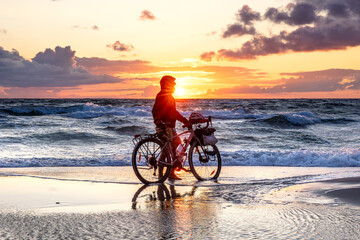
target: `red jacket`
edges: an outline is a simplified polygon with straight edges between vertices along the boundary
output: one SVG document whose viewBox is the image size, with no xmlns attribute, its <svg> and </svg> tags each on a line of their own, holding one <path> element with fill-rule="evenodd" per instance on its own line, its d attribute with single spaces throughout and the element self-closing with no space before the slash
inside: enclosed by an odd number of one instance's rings
<svg viewBox="0 0 360 240">
<path fill-rule="evenodd" d="M 155 101 L 154 105 L 152 109 L 152 114 L 154 119 L 154 123 L 158 126 L 159 126 L 159 121 L 166 123 L 168 127 L 175 127 L 175 123 L 177 119 L 178 120 L 184 123 L 188 120 L 182 116 L 176 109 L 176 105 L 174 97 L 173 97 L 171 92 L 169 92 L 161 90 L 157 95 Z"/>
</svg>

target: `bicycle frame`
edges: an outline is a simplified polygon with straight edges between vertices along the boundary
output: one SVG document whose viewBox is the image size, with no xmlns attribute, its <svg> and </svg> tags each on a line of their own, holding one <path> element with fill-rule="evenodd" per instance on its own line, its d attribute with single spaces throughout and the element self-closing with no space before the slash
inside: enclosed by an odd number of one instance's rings
<svg viewBox="0 0 360 240">
<path fill-rule="evenodd" d="M 202 149 L 204 151 L 203 147 L 200 140 L 198 138 L 195 134 L 193 128 L 174 136 L 171 138 L 166 137 L 166 141 L 162 149 L 161 148 L 161 152 L 166 148 L 169 150 L 171 158 L 171 164 L 164 162 L 160 161 L 158 162 L 164 165 L 173 166 L 174 160 L 176 157 L 176 152 L 174 152 L 172 146 L 171 148 L 171 143 L 173 140 L 174 139 L 181 136 L 182 135 L 190 133 L 189 137 L 187 140 L 185 145 L 180 154 L 182 154 L 186 156 L 187 154 L 186 152 L 189 146 L 193 139 L 193 138 L 201 144 L 199 145 Z M 182 163 L 183 164 L 184 164 L 186 160 Z M 200 151 L 199 154 L 201 154 Z"/>
</svg>

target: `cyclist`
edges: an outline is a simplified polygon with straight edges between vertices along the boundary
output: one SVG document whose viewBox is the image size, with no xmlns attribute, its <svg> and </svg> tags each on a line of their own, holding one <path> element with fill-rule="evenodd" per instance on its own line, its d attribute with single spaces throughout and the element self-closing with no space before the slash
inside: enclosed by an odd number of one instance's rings
<svg viewBox="0 0 360 240">
<path fill-rule="evenodd" d="M 157 94 L 154 105 L 152 109 L 152 113 L 156 127 L 156 132 L 160 135 L 166 135 L 169 139 L 177 135 L 175 128 L 175 124 L 176 120 L 177 120 L 185 124 L 183 125 L 189 126 L 191 123 L 176 110 L 176 105 L 174 97 L 172 95 L 175 91 L 175 78 L 168 75 L 166 75 L 161 78 L 160 83 L 161 89 L 159 93 Z M 177 147 L 181 142 L 181 138 L 177 137 L 172 140 L 172 147 L 175 153 Z M 175 175 L 175 170 L 173 166 L 169 178 L 175 180 L 180 180 L 182 179 Z M 177 165 L 179 161 L 175 161 L 175 168 Z M 161 158 L 165 157 L 162 154 Z"/>
</svg>

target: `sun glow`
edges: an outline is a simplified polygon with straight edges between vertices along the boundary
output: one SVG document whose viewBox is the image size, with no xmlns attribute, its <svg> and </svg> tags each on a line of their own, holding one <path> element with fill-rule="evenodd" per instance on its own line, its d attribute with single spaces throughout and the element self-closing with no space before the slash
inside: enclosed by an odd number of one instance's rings
<svg viewBox="0 0 360 240">
<path fill-rule="evenodd" d="M 175 91 L 175 95 L 180 96 L 181 97 L 185 95 L 185 91 L 184 88 L 180 87 L 176 87 Z"/>
</svg>

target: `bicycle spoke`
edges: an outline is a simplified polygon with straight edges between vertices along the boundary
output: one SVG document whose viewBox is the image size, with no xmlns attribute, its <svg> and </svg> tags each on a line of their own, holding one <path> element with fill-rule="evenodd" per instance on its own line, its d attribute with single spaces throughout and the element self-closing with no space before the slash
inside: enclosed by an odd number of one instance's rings
<svg viewBox="0 0 360 240">
<path fill-rule="evenodd" d="M 198 146 L 193 146 L 191 149 L 191 164 L 190 166 L 192 169 L 194 176 L 200 180 L 206 180 L 216 178 L 219 174 L 221 166 L 221 161 L 219 158 L 219 154 L 217 149 L 210 145 L 208 146 L 204 146 L 196 145 Z"/>
<path fill-rule="evenodd" d="M 133 155 L 132 162 L 135 173 L 140 180 L 145 183 L 151 183 L 162 182 L 166 179 L 171 167 L 170 159 L 166 153 L 161 161 L 162 145 L 164 144 L 159 140 L 155 138 L 149 138 L 143 140 L 138 144 L 134 150 Z"/>
</svg>

